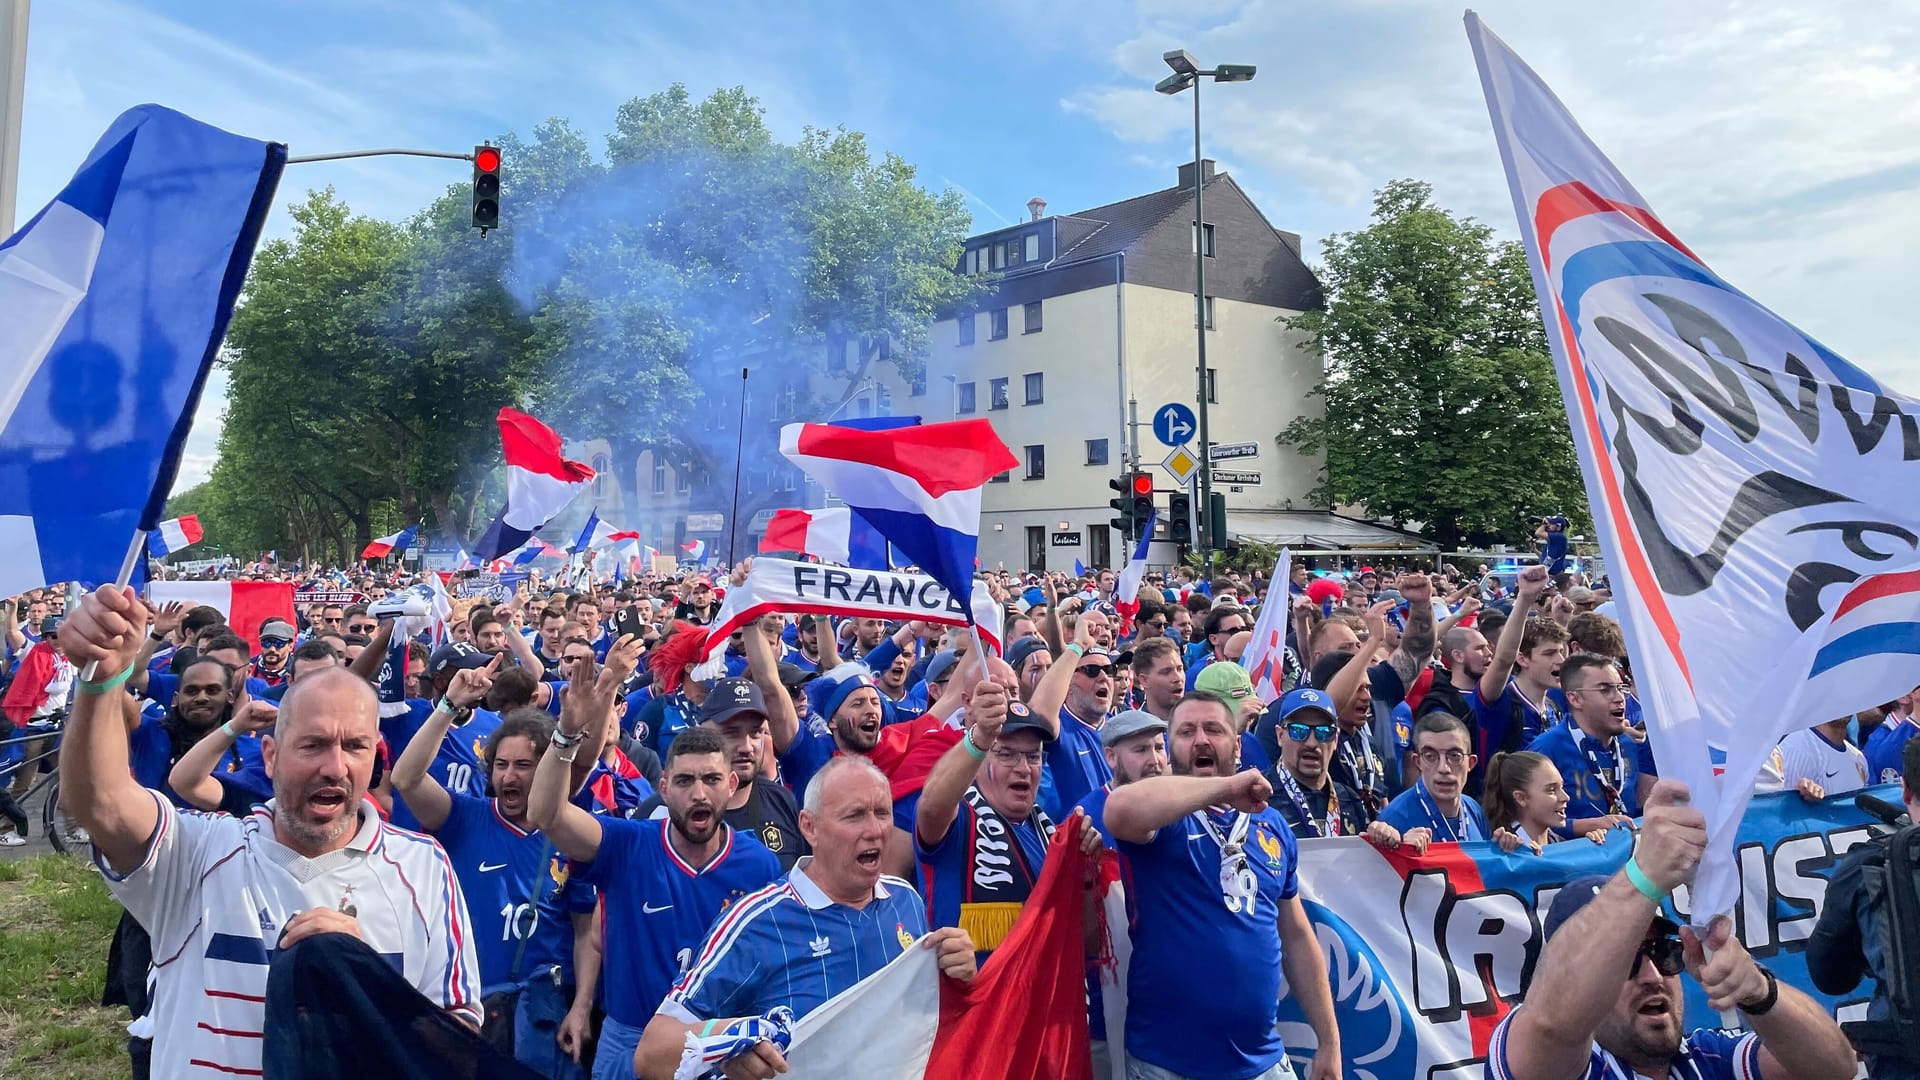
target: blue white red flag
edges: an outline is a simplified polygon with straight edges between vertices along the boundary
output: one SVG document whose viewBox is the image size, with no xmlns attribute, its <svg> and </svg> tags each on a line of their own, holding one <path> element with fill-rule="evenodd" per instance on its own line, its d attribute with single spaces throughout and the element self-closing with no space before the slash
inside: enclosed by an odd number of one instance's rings
<svg viewBox="0 0 1920 1080">
<path fill-rule="evenodd" d="M 782 509 L 775 511 L 759 546 L 761 552 L 799 552 L 826 562 L 866 569 L 888 569 L 888 545 L 884 536 L 847 506 L 815 509 Z"/>
<path fill-rule="evenodd" d="M 1157 512 L 1149 514 L 1140 538 L 1127 564 L 1117 578 L 1112 602 L 1120 618 L 1120 633 L 1131 634 L 1134 618 L 1140 609 L 1139 592 L 1147 567 L 1148 555 L 1153 536 Z M 1085 573 L 1080 568 L 1076 559 L 1076 573 Z"/>
<path fill-rule="evenodd" d="M 0 551 L 0 596 L 71 579 L 92 584 L 114 581 L 132 540 L 156 528 L 204 383 L 223 338 L 285 160 L 285 147 L 231 134 L 157 105 L 128 110 L 115 120 L 59 195 L 0 246 Z"/>
<path fill-rule="evenodd" d="M 533 534 L 560 513 L 596 475 L 591 466 L 563 457 L 561 436 L 534 418 L 511 408 L 503 408 L 497 413 L 507 473 L 507 502 L 496 519 L 476 544 L 475 555 L 482 560 L 495 560 L 521 547 Z"/>
<path fill-rule="evenodd" d="M 151 557 L 159 558 L 181 550 L 202 540 L 203 531 L 196 515 L 184 515 L 161 523 L 149 533 L 148 552 Z"/>
<path fill-rule="evenodd" d="M 540 537 L 532 537 L 513 554 L 512 565 L 525 565 L 544 555 L 562 556 L 564 552 Z"/>
<path fill-rule="evenodd" d="M 1241 656 L 1241 664 L 1248 673 L 1257 698 L 1270 703 L 1282 696 L 1284 677 L 1287 624 L 1290 617 L 1290 549 L 1283 547 L 1278 556 L 1266 601 L 1260 605 L 1257 619 L 1249 641 Z"/>
<path fill-rule="evenodd" d="M 925 573 L 957 596 L 970 595 L 980 526 L 981 489 L 994 476 L 1012 469 L 1018 461 L 997 436 L 988 420 L 976 419 L 868 432 L 825 424 L 790 424 L 782 429 L 782 454 L 871 523 Z"/>
<path fill-rule="evenodd" d="M 1901 396 L 1726 282 L 1676 236 L 1582 130 L 1542 80 L 1470 13 L 1467 24 L 1526 247 L 1581 466 L 1663 777 L 1683 780 L 1709 821 L 1710 845 L 1694 885 L 1692 909 L 1697 921 L 1732 907 L 1741 889 L 1733 858 L 1734 826 L 1776 740 L 1792 730 L 1898 697 L 1913 689 L 1920 639 L 1920 468 L 1920 402 Z"/>
<path fill-rule="evenodd" d="M 612 545 L 622 539 L 637 536 L 635 532 L 621 530 L 597 517 L 597 507 L 590 514 L 570 551 L 575 552 L 589 551 Z"/>
<path fill-rule="evenodd" d="M 417 523 L 397 533 L 377 538 L 369 543 L 363 550 L 362 559 L 371 559 L 382 558 L 403 553 L 416 540 L 421 526 Z"/>
</svg>

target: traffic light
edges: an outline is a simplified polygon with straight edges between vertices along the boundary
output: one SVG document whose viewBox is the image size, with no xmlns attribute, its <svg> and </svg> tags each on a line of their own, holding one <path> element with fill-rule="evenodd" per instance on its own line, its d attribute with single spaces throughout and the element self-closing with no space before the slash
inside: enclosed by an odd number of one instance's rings
<svg viewBox="0 0 1920 1080">
<path fill-rule="evenodd" d="M 1208 549 L 1214 551 L 1225 551 L 1228 540 L 1225 493 L 1209 492 L 1209 501 L 1206 517 L 1206 534 L 1208 538 Z"/>
<path fill-rule="evenodd" d="M 1130 540 L 1134 534 L 1133 515 L 1135 502 L 1133 496 L 1132 478 L 1135 474 L 1123 473 L 1119 478 L 1108 480 L 1110 489 L 1119 492 L 1118 496 L 1109 500 L 1109 505 L 1117 515 L 1109 521 L 1109 526 Z"/>
<path fill-rule="evenodd" d="M 476 146 L 473 153 L 473 179 L 471 225 L 484 231 L 498 227 L 501 157 L 501 150 L 490 145 Z"/>
<path fill-rule="evenodd" d="M 1169 497 L 1169 510 L 1168 521 L 1169 539 L 1184 547 L 1190 545 L 1192 540 L 1192 505 L 1191 496 L 1186 491 L 1173 491 Z"/>
<path fill-rule="evenodd" d="M 1132 495 L 1132 509 L 1133 527 L 1128 534 L 1128 540 L 1137 540 L 1148 527 L 1155 511 L 1154 496 L 1154 479 L 1150 472 L 1141 471 L 1130 474 L 1130 488 Z"/>
</svg>

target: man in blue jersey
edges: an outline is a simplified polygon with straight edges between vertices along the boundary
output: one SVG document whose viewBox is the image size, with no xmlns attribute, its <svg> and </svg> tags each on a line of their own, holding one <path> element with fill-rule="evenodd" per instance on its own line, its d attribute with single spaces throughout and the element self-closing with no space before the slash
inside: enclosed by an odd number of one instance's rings
<svg viewBox="0 0 1920 1080">
<path fill-rule="evenodd" d="M 1618 666 L 1598 654 L 1580 653 L 1563 661 L 1560 682 L 1569 708 L 1569 721 L 1552 727 L 1532 742 L 1528 748 L 1551 759 L 1563 778 L 1569 801 L 1561 838 L 1583 835 L 1594 830 L 1631 825 L 1640 808 L 1640 780 L 1638 746 L 1627 736 L 1626 687 Z"/>
<path fill-rule="evenodd" d="M 1092 628 L 1080 619 L 1074 627 L 1074 640 L 1067 645 L 1036 686 L 1029 704 L 1036 715 L 1047 715 L 1042 709 L 1057 709 L 1058 733 L 1046 746 L 1047 770 L 1060 805 L 1071 807 L 1112 780 L 1112 772 L 1102 749 L 1101 731 L 1115 702 L 1114 683 L 1115 669 L 1111 655 L 1094 646 Z"/>
<path fill-rule="evenodd" d="M 1492 840 L 1492 832 L 1480 803 L 1465 796 L 1465 783 L 1476 762 L 1465 721 L 1445 713 L 1432 711 L 1414 723 L 1409 749 L 1420 779 L 1385 806 L 1378 818 L 1405 836 L 1424 828 L 1433 843 L 1483 841 Z"/>
<path fill-rule="evenodd" d="M 668 746 L 661 796 L 668 809 L 667 820 L 630 820 L 590 815 L 566 799 L 577 755 L 586 748 L 590 728 L 610 710 L 622 679 L 609 668 L 592 681 L 575 678 L 550 749 L 542 758 L 535 779 L 530 811 L 560 851 L 576 864 L 575 874 L 600 890 L 604 908 L 603 965 L 605 1020 L 592 1069 L 596 1080 L 633 1077 L 635 1051 L 644 1028 L 679 973 L 685 969 L 715 916 L 775 879 L 781 871 L 777 858 L 753 837 L 730 828 L 723 819 L 724 806 L 738 785 L 723 738 L 711 728 L 694 727 L 677 734 Z"/>
<path fill-rule="evenodd" d="M 1863 747 L 1868 766 L 1868 784 L 1899 782 L 1902 778 L 1902 757 L 1906 743 L 1920 732 L 1920 722 L 1909 701 L 1914 695 L 1910 694 L 1895 705 L 1882 724 L 1875 728 L 1867 738 Z"/>
<path fill-rule="evenodd" d="M 1522 725 L 1514 720 L 1516 710 L 1510 696 L 1509 681 L 1531 611 L 1549 582 L 1545 568 L 1537 565 L 1523 568 L 1516 579 L 1517 593 L 1508 622 L 1502 626 L 1496 643 L 1490 643 L 1478 629 L 1456 625 L 1441 637 L 1441 649 L 1447 665 L 1448 684 L 1434 687 L 1415 709 L 1415 719 L 1436 708 L 1465 720 L 1470 726 L 1476 758 L 1489 757 L 1497 751 L 1523 749 Z M 1479 795 L 1480 779 L 1477 768 L 1470 771 L 1465 790 L 1470 797 Z"/>
<path fill-rule="evenodd" d="M 742 899 L 724 913 L 648 1025 L 634 1064 L 644 1080 L 668 1080 L 680 1062 L 686 1035 L 709 1022 L 764 1015 L 778 1005 L 801 1018 L 916 945 L 935 950 L 943 974 L 969 981 L 977 971 L 972 940 L 958 927 L 927 932 L 926 909 L 910 884 L 881 873 L 882 853 L 893 824 L 889 780 L 865 758 L 848 756 L 831 760 L 812 777 L 805 794 L 800 826 L 814 852 L 779 881 Z M 784 1059 L 771 1044 L 762 1043 L 728 1065 L 727 1076 L 765 1080 L 786 1069 Z"/>
<path fill-rule="evenodd" d="M 1543 921 L 1544 948 L 1523 999 L 1492 1032 L 1484 1074 L 1490 1080 L 1614 1080 L 1621 1077 L 1684 1077 L 1693 1080 L 1817 1080 L 1854 1075 L 1855 1052 L 1825 1007 L 1758 966 L 1735 936 L 1728 916 L 1716 916 L 1703 938 L 1692 928 L 1680 930 L 1664 916 L 1664 900 L 1675 888 L 1692 880 L 1708 840 L 1704 815 L 1688 805 L 1685 785 L 1665 780 L 1652 789 L 1639 839 L 1628 865 L 1610 877 L 1596 875 L 1571 881 L 1557 893 Z M 1710 1027 L 1684 1031 L 1680 973 L 1684 968 L 1700 986 L 1714 1010 L 1740 1009 L 1749 1033 Z"/>
<path fill-rule="evenodd" d="M 1174 775 L 1148 778 L 1112 789 L 1103 816 L 1129 875 L 1133 943 L 1125 1040 L 1130 1080 L 1292 1080 L 1295 1076 L 1275 1027 L 1282 980 L 1314 1031 L 1316 1043 L 1310 1080 L 1338 1080 L 1341 1050 L 1325 962 L 1297 895 L 1297 850 L 1292 831 L 1268 802 L 1273 788 L 1257 770 L 1238 771 L 1238 725 L 1233 704 L 1215 694 L 1196 691 L 1177 705 L 1168 737 Z"/>
</svg>

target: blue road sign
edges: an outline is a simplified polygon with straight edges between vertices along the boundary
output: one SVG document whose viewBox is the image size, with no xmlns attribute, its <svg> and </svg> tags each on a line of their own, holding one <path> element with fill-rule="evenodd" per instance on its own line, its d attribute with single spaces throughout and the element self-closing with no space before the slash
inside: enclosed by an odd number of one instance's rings
<svg viewBox="0 0 1920 1080">
<path fill-rule="evenodd" d="M 1171 447 L 1178 447 L 1189 441 L 1197 431 L 1197 419 L 1192 409 L 1185 404 L 1174 402 L 1159 407 L 1153 415 L 1153 431 L 1158 440 Z"/>
</svg>

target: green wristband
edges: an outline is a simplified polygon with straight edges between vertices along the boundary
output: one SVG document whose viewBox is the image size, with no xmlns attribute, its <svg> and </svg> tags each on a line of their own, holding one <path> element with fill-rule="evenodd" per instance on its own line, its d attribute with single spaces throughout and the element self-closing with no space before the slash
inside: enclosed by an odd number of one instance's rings
<svg viewBox="0 0 1920 1080">
<path fill-rule="evenodd" d="M 1625 875 L 1635 888 L 1656 905 L 1662 905 L 1669 894 L 1657 886 L 1646 876 L 1634 859 L 1630 857 L 1624 868 Z"/>
<path fill-rule="evenodd" d="M 986 751 L 979 747 L 971 737 L 971 728 L 963 734 L 962 745 L 969 756 L 976 761 L 984 761 L 987 755 Z"/>
<path fill-rule="evenodd" d="M 130 666 L 116 675 L 106 679 L 97 681 L 90 681 L 83 679 L 76 679 L 75 684 L 78 692 L 93 694 L 104 694 L 120 687 L 129 679 L 133 668 Z"/>
</svg>

